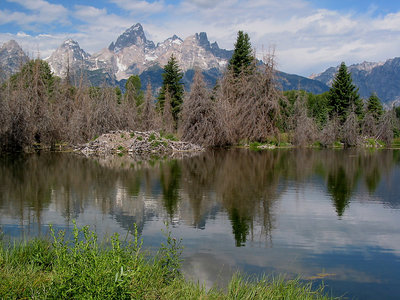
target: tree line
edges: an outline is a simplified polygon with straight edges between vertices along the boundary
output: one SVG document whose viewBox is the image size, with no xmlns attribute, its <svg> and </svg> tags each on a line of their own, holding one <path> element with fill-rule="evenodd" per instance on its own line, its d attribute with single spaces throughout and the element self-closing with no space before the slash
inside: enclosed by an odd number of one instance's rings
<svg viewBox="0 0 400 300">
<path fill-rule="evenodd" d="M 254 142 L 292 143 L 297 146 L 319 145 L 328 147 L 338 142 L 345 147 L 357 146 L 366 141 L 381 141 L 389 145 L 399 131 L 400 108 L 384 109 L 378 97 L 374 93 L 366 102 L 361 99 L 348 71 L 346 65 L 342 63 L 329 92 L 319 95 L 298 91 L 280 92 L 276 82 L 274 53 L 267 54 L 262 64 L 256 58 L 247 33 L 239 31 L 233 55 L 224 74 L 212 89 L 207 88 L 200 70 L 196 70 L 190 91 L 186 93 L 181 82 L 183 75 L 176 58 L 172 55 L 164 67 L 163 84 L 156 99 L 150 84 L 143 93 L 139 77 L 135 74 L 127 80 L 124 94 L 120 89 L 108 86 L 92 87 L 86 85 L 83 76 L 78 84 L 72 85 L 69 77 L 61 79 L 53 75 L 47 63 L 39 59 L 31 60 L 0 87 L 0 150 L 21 150 L 36 146 L 54 148 L 61 143 L 76 144 L 86 142 L 112 130 L 157 130 L 206 147 L 215 147 Z"/>
</svg>

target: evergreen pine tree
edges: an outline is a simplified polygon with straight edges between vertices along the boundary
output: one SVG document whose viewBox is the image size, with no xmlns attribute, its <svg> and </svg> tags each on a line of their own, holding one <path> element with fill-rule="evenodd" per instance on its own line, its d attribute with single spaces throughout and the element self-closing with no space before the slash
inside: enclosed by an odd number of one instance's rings
<svg viewBox="0 0 400 300">
<path fill-rule="evenodd" d="M 237 40 L 235 44 L 234 52 L 229 62 L 228 69 L 233 71 L 237 76 L 245 68 L 250 67 L 252 62 L 254 59 L 252 52 L 253 52 L 248 34 L 243 32 L 244 31 L 239 31 L 237 36 Z"/>
<path fill-rule="evenodd" d="M 183 75 L 178 65 L 177 61 L 172 54 L 167 63 L 164 67 L 164 73 L 162 74 L 163 78 L 163 82 L 160 93 L 158 98 L 159 102 L 159 108 L 164 111 L 164 103 L 166 99 L 166 91 L 170 92 L 169 93 L 171 103 L 170 103 L 172 111 L 173 118 L 176 126 L 183 101 L 183 92 L 184 94 L 183 84 L 180 82 L 183 76 Z"/>
<path fill-rule="evenodd" d="M 328 94 L 328 103 L 330 111 L 331 116 L 336 114 L 343 124 L 350 112 L 353 108 L 355 112 L 359 118 L 362 114 L 362 101 L 358 93 L 358 89 L 352 82 L 351 74 L 348 71 L 346 66 L 343 61 L 338 72 L 335 77 L 331 88 Z"/>
<path fill-rule="evenodd" d="M 377 120 L 380 118 L 383 113 L 383 107 L 380 100 L 376 94 L 374 92 L 369 98 L 367 102 L 367 112 L 370 114 Z"/>
</svg>

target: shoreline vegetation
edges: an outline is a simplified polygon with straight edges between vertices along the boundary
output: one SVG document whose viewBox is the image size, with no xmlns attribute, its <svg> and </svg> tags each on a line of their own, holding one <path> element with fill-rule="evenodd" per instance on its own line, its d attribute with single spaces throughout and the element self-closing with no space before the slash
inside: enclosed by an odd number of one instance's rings
<svg viewBox="0 0 400 300">
<path fill-rule="evenodd" d="M 49 238 L 37 238 L 29 241 L 8 243 L 0 239 L 0 298 L 5 299 L 332 299 L 324 290 L 323 285 L 314 288 L 312 282 L 304 283 L 299 279 L 270 278 L 264 277 L 254 280 L 238 274 L 234 275 L 226 288 L 222 289 L 214 287 L 207 290 L 204 285 L 186 280 L 180 271 L 182 246 L 181 241 L 172 237 L 167 225 L 164 233 L 166 241 L 162 243 L 155 255 L 151 256 L 142 249 L 142 242 L 135 228 L 132 241 L 122 240 L 117 233 L 99 243 L 96 233 L 87 226 L 77 228 L 75 221 L 71 239 L 67 239 L 65 231 L 55 232 L 51 225 Z"/>
<path fill-rule="evenodd" d="M 181 81 L 183 76 L 176 58 L 172 55 L 164 68 L 162 89 L 155 92 L 149 84 L 143 92 L 139 76 L 133 75 L 127 80 L 124 92 L 117 88 L 104 85 L 100 87 L 89 86 L 83 74 L 78 79 L 69 73 L 65 79 L 54 76 L 48 64 L 40 59 L 31 60 L 17 73 L 0 85 L 0 152 L 17 152 L 44 149 L 56 150 L 66 146 L 75 147 L 94 140 L 101 135 L 116 131 L 139 132 L 154 132 L 206 148 L 239 146 L 260 144 L 256 148 L 291 147 L 373 147 L 378 148 L 399 146 L 400 130 L 400 107 L 384 108 L 378 97 L 374 94 L 368 99 L 361 99 L 344 62 L 333 80 L 331 91 L 317 96 L 303 91 L 280 91 L 275 76 L 275 56 L 273 52 L 265 56 L 262 64 L 255 57 L 247 34 L 239 31 L 233 55 L 224 74 L 211 90 L 206 84 L 200 70 L 196 70 L 192 85 L 185 90 Z"/>
</svg>

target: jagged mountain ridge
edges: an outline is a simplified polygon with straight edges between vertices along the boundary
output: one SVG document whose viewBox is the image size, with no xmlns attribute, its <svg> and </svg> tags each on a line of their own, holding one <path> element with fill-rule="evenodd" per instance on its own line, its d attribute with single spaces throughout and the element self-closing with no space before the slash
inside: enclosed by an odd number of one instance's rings
<svg viewBox="0 0 400 300">
<path fill-rule="evenodd" d="M 184 74 L 183 82 L 188 89 L 193 75 L 193 69 L 197 67 L 202 69 L 206 80 L 210 86 L 214 85 L 225 69 L 229 60 L 233 54 L 233 50 L 226 50 L 219 47 L 217 42 L 210 43 L 205 32 L 197 33 L 184 39 L 175 35 L 156 45 L 147 39 L 141 24 L 137 23 L 128 29 L 106 48 L 92 55 L 80 63 L 76 63 L 72 68 L 76 73 L 81 74 L 81 70 L 86 69 L 91 82 L 100 82 L 100 78 L 95 78 L 93 74 L 107 76 L 107 82 L 119 81 L 121 86 L 129 76 L 139 74 L 144 87 L 150 78 L 153 88 L 158 88 L 161 84 L 162 79 L 161 75 L 162 71 L 161 67 L 165 65 L 172 54 L 176 57 Z M 284 89 L 303 89 L 315 93 L 321 93 L 329 89 L 324 84 L 307 78 L 282 72 L 278 72 L 280 86 Z M 60 68 L 60 62 L 65 61 L 67 57 L 59 54 L 66 50 L 59 51 L 58 48 L 47 60 L 57 76 L 65 76 L 67 68 Z M 73 57 L 78 58 L 83 56 L 81 51 L 75 47 L 70 47 L 70 62 Z M 59 49 L 72 44 L 70 42 L 62 44 Z"/>
<path fill-rule="evenodd" d="M 330 67 L 323 72 L 318 74 L 313 74 L 308 78 L 320 81 L 329 86 L 331 86 L 335 75 L 338 72 L 340 65 L 339 65 L 335 67 Z M 374 68 L 383 64 L 383 63 L 368 62 L 364 61 L 364 62 L 357 64 L 355 64 L 348 66 L 348 70 L 352 73 L 363 72 L 363 73 L 367 73 L 371 72 Z"/>
<path fill-rule="evenodd" d="M 175 55 L 184 73 L 184 81 L 186 89 L 189 88 L 191 76 L 195 67 L 201 68 L 209 85 L 212 86 L 221 75 L 233 52 L 232 50 L 220 49 L 217 42 L 210 43 L 205 32 L 197 33 L 184 39 L 182 39 L 175 35 L 156 45 L 147 39 L 142 26 L 138 23 L 129 28 L 107 47 L 92 55 L 81 49 L 78 43 L 72 40 L 66 40 L 47 60 L 55 74 L 61 77 L 65 77 L 67 72 L 79 79 L 82 74 L 91 85 L 100 85 L 104 83 L 123 86 L 123 82 L 132 74 L 140 74 L 143 83 L 150 80 L 154 88 L 160 87 L 162 67 L 166 64 L 171 54 Z M 374 63 L 366 62 L 349 66 L 354 82 L 359 88 L 360 93 L 363 98 L 369 97 L 374 91 L 383 102 L 400 101 L 400 58 L 394 58 L 382 63 Z M 321 93 L 328 90 L 339 67 L 331 67 L 320 74 L 312 76 L 308 79 L 301 76 L 281 72 L 277 73 L 280 86 L 283 90 L 294 89 L 302 89 L 315 93 Z M 16 72 L 29 58 L 15 41 L 9 41 L 0 47 L 0 80 L 3 80 Z"/>
<path fill-rule="evenodd" d="M 112 42 L 108 48 L 111 51 L 118 52 L 122 49 L 126 48 L 133 45 L 143 45 L 145 48 L 150 49 L 154 49 L 155 47 L 154 42 L 150 41 L 148 41 L 145 35 L 142 25 L 138 23 L 128 29 L 121 35 L 117 38 L 116 43 Z"/>
<path fill-rule="evenodd" d="M 25 53 L 15 40 L 10 40 L 2 45 L 0 49 L 0 80 L 4 80 L 18 71 L 22 65 L 26 63 L 29 59 Z"/>
<path fill-rule="evenodd" d="M 233 54 L 233 50 L 220 49 L 217 42 L 210 43 L 205 32 L 197 33 L 184 39 L 182 39 L 175 35 L 156 45 L 147 39 L 142 26 L 138 23 L 129 28 L 107 47 L 96 53 L 90 54 L 83 50 L 75 40 L 66 40 L 46 59 L 55 75 L 64 78 L 68 72 L 72 82 L 78 84 L 82 80 L 94 86 L 103 84 L 118 85 L 123 88 L 127 78 L 131 75 L 139 73 L 142 83 L 142 87 L 146 87 L 147 82 L 150 81 L 154 89 L 161 87 L 163 67 L 173 53 L 184 72 L 183 82 L 185 89 L 189 89 L 193 76 L 195 67 L 202 69 L 207 84 L 212 87 L 223 73 L 229 60 Z M 308 79 L 304 77 L 278 72 L 280 86 L 284 89 L 303 89 L 315 93 L 321 93 L 329 88 L 318 81 Z"/>
<path fill-rule="evenodd" d="M 76 58 L 81 58 L 81 63 L 74 65 L 69 64 L 69 69 L 75 71 L 84 68 L 92 71 L 98 69 L 103 69 L 105 73 L 115 76 L 116 80 L 126 79 L 133 75 L 137 75 L 157 64 L 161 66 L 165 65 L 172 54 L 176 56 L 182 70 L 185 71 L 198 67 L 205 70 L 216 68 L 222 70 L 226 65 L 233 52 L 219 48 L 217 43 L 210 44 L 206 33 L 203 32 L 186 38 L 184 40 L 175 35 L 156 45 L 151 41 L 147 39 L 141 24 L 137 23 L 128 29 L 106 48 L 92 55 L 83 56 L 84 51 L 76 47 L 77 42 L 68 41 L 63 43 L 47 60 L 55 74 L 62 77 L 65 76 L 68 65 L 66 61 L 67 56 L 65 52 L 70 52 L 69 56 L 69 60 Z"/>
<path fill-rule="evenodd" d="M 351 74 L 354 83 L 359 89 L 360 96 L 367 99 L 372 93 L 376 93 L 383 103 L 389 103 L 394 101 L 398 102 L 400 99 L 400 57 L 386 60 L 385 62 L 362 62 L 364 63 L 350 65 L 348 68 Z M 336 67 L 331 67 L 319 74 L 310 76 L 311 79 L 317 80 L 331 87 L 333 79 L 339 68 L 339 66 Z"/>
<path fill-rule="evenodd" d="M 96 66 L 91 59 L 91 55 L 81 49 L 78 43 L 71 39 L 67 39 L 69 40 L 64 41 L 61 46 L 54 51 L 50 57 L 46 59 L 50 66 L 53 72 L 58 76 L 63 78 L 66 77 L 67 73 L 75 72 L 81 69 L 88 70 L 95 69 Z"/>
</svg>

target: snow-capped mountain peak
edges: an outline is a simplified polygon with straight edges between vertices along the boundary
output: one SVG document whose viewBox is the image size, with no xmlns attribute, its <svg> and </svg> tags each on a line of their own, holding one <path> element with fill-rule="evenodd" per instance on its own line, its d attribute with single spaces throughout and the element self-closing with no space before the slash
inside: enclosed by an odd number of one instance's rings
<svg viewBox="0 0 400 300">
<path fill-rule="evenodd" d="M 60 47 L 55 50 L 46 60 L 50 66 L 52 71 L 57 75 L 61 77 L 65 77 L 68 71 L 68 70 L 85 69 L 90 67 L 90 61 L 91 55 L 86 52 L 80 48 L 79 43 L 71 39 L 67 39 L 62 43 Z"/>
<path fill-rule="evenodd" d="M 226 66 L 233 52 L 219 48 L 216 42 L 211 44 L 205 32 L 197 33 L 194 35 L 181 40 L 176 34 L 155 46 L 154 42 L 147 39 L 143 28 L 141 24 L 137 23 L 126 30 L 113 42 L 106 48 L 97 53 L 90 55 L 80 48 L 79 44 L 75 41 L 70 39 L 65 41 L 47 60 L 55 74 L 61 77 L 65 77 L 68 70 L 79 70 L 100 71 L 108 74 L 117 80 L 127 79 L 129 76 L 140 74 L 149 68 L 156 65 L 161 67 L 165 65 L 172 54 L 176 57 L 180 67 L 184 71 L 198 67 L 205 70 L 214 69 L 222 71 Z"/>
</svg>

